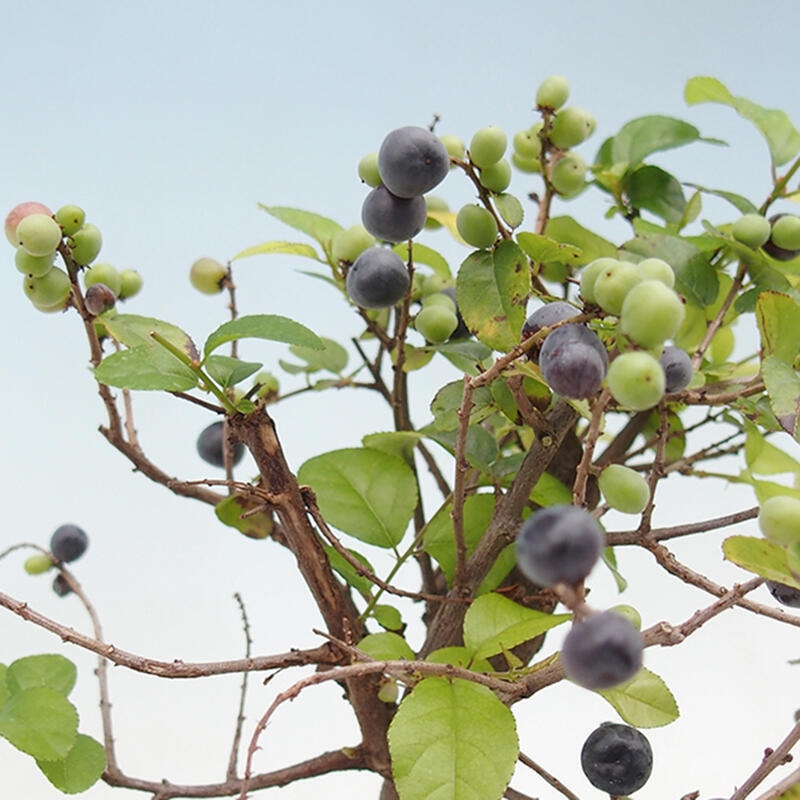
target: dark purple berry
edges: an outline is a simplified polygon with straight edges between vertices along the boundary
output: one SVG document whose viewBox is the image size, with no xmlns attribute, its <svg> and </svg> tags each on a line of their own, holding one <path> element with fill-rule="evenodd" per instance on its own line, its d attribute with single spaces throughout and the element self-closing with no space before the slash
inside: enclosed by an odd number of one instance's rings
<svg viewBox="0 0 800 800">
<path fill-rule="evenodd" d="M 63 574 L 59 573 L 55 577 L 52 583 L 52 589 L 59 597 L 63 597 L 69 594 L 73 591 Z"/>
<path fill-rule="evenodd" d="M 553 301 L 538 308 L 528 316 L 522 328 L 521 337 L 523 341 L 532 336 L 542 329 L 559 323 L 576 316 L 581 313 L 576 307 L 565 301 Z M 528 359 L 538 364 L 542 342 L 528 350 Z"/>
<path fill-rule="evenodd" d="M 422 195 L 434 188 L 448 175 L 450 163 L 449 155 L 444 145 L 437 136 L 427 129 L 414 126 L 407 126 L 396 129 L 388 134 L 381 145 L 378 155 L 378 168 L 382 181 L 389 191 L 401 198 L 410 198 Z"/>
<path fill-rule="evenodd" d="M 427 207 L 424 197 L 400 198 L 391 193 L 385 186 L 381 185 L 371 190 L 362 204 L 362 222 L 367 231 L 377 239 L 392 243 L 397 243 L 411 239 L 423 229 L 427 216 Z"/>
<path fill-rule="evenodd" d="M 551 331 L 545 339 L 539 355 L 539 362 L 543 377 L 553 391 L 558 394 L 571 399 L 579 399 L 591 397 L 600 389 L 608 369 L 608 353 L 595 332 L 581 324 L 569 323 Z"/>
<path fill-rule="evenodd" d="M 407 267 L 401 258 L 391 249 L 380 246 L 375 246 L 363 251 L 356 259 L 348 270 L 346 281 L 347 294 L 354 303 L 362 308 L 377 309 L 393 306 L 401 300 L 409 289 L 410 281 Z"/>
<path fill-rule="evenodd" d="M 197 441 L 197 452 L 204 461 L 214 466 L 225 467 L 224 454 L 224 425 L 222 421 L 217 421 L 205 428 L 200 434 Z M 233 446 L 231 462 L 234 466 L 240 462 L 244 455 L 246 449 L 242 443 L 238 442 Z"/>
<path fill-rule="evenodd" d="M 794 608 L 800 608 L 800 590 L 788 585 L 767 580 L 766 585 L 770 593 L 777 601 L 783 605 Z"/>
<path fill-rule="evenodd" d="M 694 371 L 689 355 L 682 349 L 674 345 L 669 345 L 664 347 L 663 351 L 659 359 L 665 374 L 665 391 L 668 393 L 680 391 L 688 386 L 692 379 Z"/>
<path fill-rule="evenodd" d="M 623 724 L 613 723 L 604 723 L 590 734 L 583 746 L 581 753 L 581 763 L 584 774 L 593 786 L 615 797 L 625 796 L 637 791 L 645 785 L 651 774 L 653 763 L 653 753 L 648 739 L 637 729 Z"/>
<path fill-rule="evenodd" d="M 113 308 L 117 299 L 113 291 L 106 285 L 102 283 L 97 283 L 89 286 L 86 290 L 84 301 L 85 306 L 88 312 L 95 316 L 99 315 Z"/>
<path fill-rule="evenodd" d="M 50 552 L 57 561 L 67 563 L 77 560 L 86 550 L 88 546 L 88 536 L 82 529 L 73 524 L 65 524 L 58 527 L 52 535 L 50 543 Z"/>
</svg>

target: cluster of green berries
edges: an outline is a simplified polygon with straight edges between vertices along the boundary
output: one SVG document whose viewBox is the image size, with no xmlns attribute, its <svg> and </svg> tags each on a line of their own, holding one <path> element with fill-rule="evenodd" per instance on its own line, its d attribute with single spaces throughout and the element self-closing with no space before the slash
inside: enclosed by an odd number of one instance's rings
<svg viewBox="0 0 800 800">
<path fill-rule="evenodd" d="M 777 214 L 768 218 L 756 213 L 751 213 L 744 215 L 732 224 L 731 233 L 734 238 L 741 243 L 753 249 L 763 248 L 764 252 L 773 258 L 780 261 L 787 261 L 792 260 L 800 256 L 800 216 L 787 214 Z"/>
<path fill-rule="evenodd" d="M 98 257 L 102 244 L 102 235 L 95 225 L 86 222 L 84 209 L 74 205 L 63 206 L 54 213 L 46 206 L 38 202 L 30 201 L 18 204 L 6 216 L 4 228 L 7 239 L 16 248 L 15 265 L 24 276 L 23 291 L 34 306 L 45 313 L 64 310 L 70 302 L 72 285 L 68 272 L 55 265 L 56 253 L 63 248 L 62 253 L 77 267 L 87 267 Z M 137 293 L 143 284 L 141 278 L 135 270 L 117 271 L 107 265 L 98 264 L 85 272 L 86 309 L 96 315 L 108 310 L 119 299 L 125 299 Z"/>
</svg>

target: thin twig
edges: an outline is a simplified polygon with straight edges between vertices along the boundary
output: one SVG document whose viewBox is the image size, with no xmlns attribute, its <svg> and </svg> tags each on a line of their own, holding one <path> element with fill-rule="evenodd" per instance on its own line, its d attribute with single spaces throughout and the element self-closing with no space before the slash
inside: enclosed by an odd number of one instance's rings
<svg viewBox="0 0 800 800">
<path fill-rule="evenodd" d="M 733 794 L 729 800 L 743 800 L 774 770 L 785 763 L 791 750 L 800 739 L 800 722 L 797 722 L 782 742 L 764 758 L 761 764 Z"/>
<path fill-rule="evenodd" d="M 233 741 L 226 776 L 229 781 L 237 778 L 237 765 L 245 715 L 245 704 L 249 673 L 244 671 L 240 692 L 239 704 Z M 245 658 L 250 659 L 251 653 L 252 639 L 250 633 L 250 628 L 245 605 L 241 596 L 237 591 L 234 596 L 240 611 L 245 641 Z"/>
<path fill-rule="evenodd" d="M 571 791 L 560 781 L 524 753 L 520 752 L 519 757 L 520 762 L 534 771 L 539 775 L 550 785 L 570 800 L 580 800 L 580 798 Z"/>
</svg>

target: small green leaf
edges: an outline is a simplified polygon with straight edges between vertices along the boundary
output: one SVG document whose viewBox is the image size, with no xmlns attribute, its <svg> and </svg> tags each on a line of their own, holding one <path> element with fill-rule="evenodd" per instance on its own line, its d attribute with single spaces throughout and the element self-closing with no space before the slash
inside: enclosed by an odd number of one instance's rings
<svg viewBox="0 0 800 800">
<path fill-rule="evenodd" d="M 506 193 L 502 193 L 494 196 L 493 201 L 496 208 L 502 219 L 510 228 L 514 229 L 520 226 L 524 219 L 524 210 L 522 204 L 516 196 Z"/>
<path fill-rule="evenodd" d="M 433 272 L 437 275 L 448 280 L 452 277 L 450 267 L 447 261 L 439 252 L 428 246 L 422 244 L 415 241 L 412 244 L 412 255 L 414 264 L 423 264 L 432 268 Z M 392 249 L 406 262 L 408 258 L 408 243 L 404 243 L 396 244 Z"/>
<path fill-rule="evenodd" d="M 103 316 L 103 324 L 110 336 L 114 339 L 127 347 L 132 348 L 140 346 L 157 347 L 151 334 L 155 332 L 168 341 L 192 359 L 196 358 L 196 348 L 190 337 L 185 332 L 175 325 L 154 318 L 128 314 L 119 314 L 113 317 Z"/>
<path fill-rule="evenodd" d="M 336 222 L 318 214 L 288 207 L 276 206 L 267 206 L 259 203 L 260 208 L 272 216 L 278 219 L 291 227 L 308 235 L 320 244 L 328 257 L 331 251 L 332 241 L 335 235 L 344 229 Z"/>
<path fill-rule="evenodd" d="M 746 570 L 769 580 L 789 585 L 800 590 L 800 582 L 791 574 L 787 562 L 786 550 L 781 546 L 762 538 L 736 535 L 725 539 L 723 543 L 723 551 L 725 558 Z"/>
<path fill-rule="evenodd" d="M 209 335 L 204 346 L 205 355 L 209 354 L 218 347 L 227 342 L 244 338 L 257 338 L 317 349 L 322 349 L 324 346 L 321 340 L 310 330 L 296 321 L 279 315 L 264 314 L 244 316 L 223 324 Z"/>
<path fill-rule="evenodd" d="M 316 348 L 294 345 L 289 348 L 293 355 L 305 362 L 304 366 L 294 368 L 300 372 L 311 373 L 322 370 L 338 375 L 346 368 L 349 357 L 346 349 L 333 339 L 321 337 L 322 348 Z"/>
<path fill-rule="evenodd" d="M 637 118 L 626 123 L 613 138 L 611 148 L 611 160 L 614 164 L 625 163 L 634 166 L 644 161 L 648 155 L 657 152 L 684 146 L 700 139 L 700 133 L 696 127 L 682 120 L 660 115 L 651 115 Z"/>
<path fill-rule="evenodd" d="M 246 362 L 236 358 L 212 354 L 205 359 L 203 367 L 211 378 L 223 388 L 230 388 L 258 371 L 263 365 L 257 362 Z"/>
<path fill-rule="evenodd" d="M 571 614 L 551 614 L 524 607 L 497 593 L 489 593 L 476 598 L 465 614 L 463 635 L 465 645 L 473 654 L 475 658 L 488 658 L 530 640 L 555 627 L 571 619 Z"/>
<path fill-rule="evenodd" d="M 347 583 L 358 591 L 366 600 L 370 600 L 372 596 L 373 583 L 356 569 L 346 558 L 329 545 L 323 544 L 331 566 Z M 363 565 L 365 569 L 374 574 L 374 570 L 368 559 L 353 549 L 347 550 L 355 560 Z"/>
<path fill-rule="evenodd" d="M 7 668 L 5 664 L 0 664 L 0 709 L 4 706 L 8 699 L 10 694 L 6 681 Z"/>
<path fill-rule="evenodd" d="M 782 428 L 797 439 L 798 433 L 798 421 L 800 417 L 800 377 L 793 367 L 775 356 L 769 356 L 762 361 L 761 373 L 769 398 L 772 411 Z"/>
<path fill-rule="evenodd" d="M 87 790 L 99 780 L 106 766 L 106 758 L 105 751 L 102 745 L 91 737 L 79 733 L 75 743 L 64 758 L 59 760 L 43 760 L 37 759 L 37 764 L 42 772 L 55 787 L 65 794 L 76 794 Z"/>
<path fill-rule="evenodd" d="M 282 241 L 270 241 L 247 248 L 234 256 L 231 261 L 258 255 L 279 254 L 283 254 L 296 255 L 311 258 L 315 260 L 321 260 L 315 249 L 307 244 Z"/>
<path fill-rule="evenodd" d="M 686 202 L 681 185 L 672 175 L 658 167 L 651 165 L 644 165 L 627 174 L 623 182 L 623 188 L 633 208 L 649 211 L 667 222 L 676 223 L 681 222 L 686 206 Z"/>
<path fill-rule="evenodd" d="M 773 475 L 787 473 L 792 473 L 800 476 L 800 463 L 783 450 L 777 447 L 767 440 L 763 433 L 754 425 L 746 423 L 745 459 L 750 472 L 757 475 Z"/>
<path fill-rule="evenodd" d="M 354 448 L 329 452 L 306 461 L 298 470 L 298 480 L 314 488 L 321 511 L 330 524 L 362 541 L 381 547 L 395 547 L 404 536 L 417 502 L 417 487 L 413 472 L 402 459 L 371 448 Z"/>
<path fill-rule="evenodd" d="M 218 519 L 226 525 L 234 528 L 249 538 L 256 539 L 265 539 L 272 533 L 274 526 L 272 514 L 262 509 L 264 504 L 243 495 L 230 495 L 215 506 L 215 513 Z"/>
<path fill-rule="evenodd" d="M 517 242 L 523 250 L 534 262 L 549 263 L 553 262 L 577 265 L 581 263 L 580 259 L 582 251 L 577 247 L 563 243 L 544 235 L 526 232 L 522 232 L 517 235 Z"/>
<path fill-rule="evenodd" d="M 724 84 L 715 78 L 701 76 L 692 78 L 687 82 L 684 95 L 688 105 L 699 103 L 710 102 L 726 105 L 735 109 L 740 116 L 754 124 L 761 132 L 768 144 L 773 164 L 779 167 L 794 158 L 800 151 L 800 134 L 784 111 L 764 108 L 745 98 L 732 95 Z"/>
<path fill-rule="evenodd" d="M 772 291 L 764 291 L 759 295 L 756 307 L 756 311 L 762 346 L 765 356 L 774 356 L 791 365 L 800 352 L 800 305 L 791 297 L 783 293 Z"/>
<path fill-rule="evenodd" d="M 758 209 L 750 200 L 740 195 L 726 191 L 707 188 L 694 183 L 684 184 L 705 194 L 709 194 L 724 199 L 734 206 L 742 214 L 757 213 Z"/>
<path fill-rule="evenodd" d="M 0 734 L 18 749 L 38 759 L 47 760 L 58 760 L 65 757 L 75 742 L 77 734 L 78 714 L 74 707 L 62 693 L 50 687 L 40 687 L 14 692 L 0 711 Z"/>
<path fill-rule="evenodd" d="M 414 660 L 415 654 L 405 639 L 396 633 L 387 631 L 379 633 L 370 634 L 361 639 L 358 644 L 358 648 L 376 660 L 382 661 L 387 660 Z"/>
<path fill-rule="evenodd" d="M 513 714 L 488 688 L 468 681 L 428 678 L 421 681 L 402 702 L 390 726 L 388 736 L 393 774 L 399 796 L 406 800 L 500 800 L 514 771 L 519 749 Z"/>
<path fill-rule="evenodd" d="M 554 240 L 580 249 L 581 253 L 580 257 L 575 260 L 575 266 L 582 266 L 600 257 L 610 257 L 615 258 L 619 255 L 617 247 L 612 243 L 584 227 L 571 217 L 567 216 L 551 218 L 548 223 L 544 232 L 546 236 Z"/>
<path fill-rule="evenodd" d="M 65 696 L 69 695 L 75 684 L 77 677 L 77 671 L 75 666 L 69 659 L 57 654 L 41 654 L 20 658 L 10 664 L 7 669 L 5 681 L 11 694 L 38 687 L 48 687 L 57 691 Z"/>
<path fill-rule="evenodd" d="M 438 391 L 431 402 L 430 407 L 435 419 L 435 427 L 437 431 L 458 429 L 459 423 L 458 410 L 462 404 L 464 387 L 463 380 L 458 380 L 447 384 Z M 474 406 L 470 414 L 470 424 L 476 424 L 491 414 L 493 410 L 491 393 L 487 387 L 479 387 L 473 394 L 473 400 Z"/>
<path fill-rule="evenodd" d="M 391 632 L 403 630 L 405 626 L 403 622 L 402 617 L 398 609 L 390 605 L 378 604 L 373 607 L 371 615 L 378 623 L 381 627 Z"/>
<path fill-rule="evenodd" d="M 507 351 L 519 344 L 522 325 L 526 317 L 526 304 L 530 289 L 530 273 L 526 257 L 517 244 L 511 241 L 503 241 L 493 250 L 474 251 L 463 263 L 457 277 L 457 299 L 459 310 L 467 326 L 484 344 L 498 351 Z"/>
<path fill-rule="evenodd" d="M 660 677 L 646 668 L 642 668 L 634 677 L 620 685 L 599 692 L 617 711 L 625 722 L 637 728 L 652 728 L 666 725 L 676 720 L 679 716 L 679 710 L 674 696 Z"/>
<path fill-rule="evenodd" d="M 408 462 L 412 458 L 414 449 L 423 435 L 416 431 L 391 431 L 389 432 L 381 432 L 365 435 L 362 440 L 364 447 L 372 448 L 398 457 Z"/>
<path fill-rule="evenodd" d="M 124 389 L 140 390 L 186 391 L 195 387 L 199 381 L 197 373 L 165 349 L 154 342 L 150 345 L 144 345 L 109 354 L 95 369 L 94 374 L 99 383 Z"/>
</svg>

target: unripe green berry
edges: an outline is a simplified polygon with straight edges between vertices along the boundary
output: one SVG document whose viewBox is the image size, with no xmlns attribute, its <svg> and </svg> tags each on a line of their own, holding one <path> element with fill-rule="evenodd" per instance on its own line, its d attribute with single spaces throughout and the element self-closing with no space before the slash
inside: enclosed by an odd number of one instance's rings
<svg viewBox="0 0 800 800">
<path fill-rule="evenodd" d="M 450 157 L 459 161 L 463 160 L 466 152 L 466 147 L 462 139 L 455 135 L 450 134 L 446 134 L 440 137 L 440 140 L 445 147 Z"/>
<path fill-rule="evenodd" d="M 499 232 L 496 221 L 492 214 L 484 207 L 473 204 L 469 204 L 462 207 L 456 216 L 456 225 L 458 232 L 467 244 L 480 249 L 487 249 L 493 245 Z"/>
<path fill-rule="evenodd" d="M 609 506 L 624 513 L 635 514 L 641 513 L 646 506 L 650 496 L 650 490 L 647 481 L 639 472 L 620 464 L 611 464 L 604 468 L 598 479 L 599 488 Z"/>
<path fill-rule="evenodd" d="M 753 249 L 757 249 L 764 245 L 770 237 L 771 227 L 769 220 L 757 213 L 753 213 L 744 215 L 734 222 L 731 229 L 731 233 L 734 239 Z"/>
<path fill-rule="evenodd" d="M 38 553 L 27 558 L 23 566 L 26 573 L 33 575 L 43 574 L 51 569 L 53 565 L 53 561 L 49 554 Z"/>
<path fill-rule="evenodd" d="M 48 215 L 41 213 L 35 213 L 22 218 L 16 229 L 17 244 L 32 256 L 45 256 L 55 252 L 62 239 L 62 231 L 57 222 Z"/>
<path fill-rule="evenodd" d="M 18 271 L 30 277 L 41 277 L 49 272 L 53 266 L 54 254 L 50 253 L 44 256 L 33 256 L 26 252 L 22 247 L 18 247 L 15 254 L 15 265 Z"/>
<path fill-rule="evenodd" d="M 362 182 L 373 188 L 383 184 L 378 169 L 378 155 L 377 151 L 366 155 L 359 161 L 357 169 L 358 175 Z"/>
<path fill-rule="evenodd" d="M 665 393 L 665 374 L 660 362 L 646 351 L 633 351 L 621 354 L 611 362 L 606 378 L 607 385 L 612 395 L 619 404 L 635 411 L 641 411 L 655 406 Z"/>
<path fill-rule="evenodd" d="M 478 130 L 471 139 L 469 153 L 471 162 L 480 168 L 484 168 L 496 163 L 503 157 L 507 147 L 507 136 L 504 130 L 497 126 L 487 126 Z"/>
<path fill-rule="evenodd" d="M 67 273 L 54 266 L 48 273 L 41 277 L 35 278 L 25 277 L 23 284 L 23 290 L 28 298 L 38 310 L 48 312 L 63 310 L 66 306 L 71 293 L 71 284 Z"/>
<path fill-rule="evenodd" d="M 509 161 L 502 157 L 500 160 L 493 164 L 480 170 L 480 182 L 488 190 L 499 193 L 503 192 L 507 189 L 511 182 L 511 166 Z"/>
<path fill-rule="evenodd" d="M 415 328 L 430 342 L 436 344 L 446 342 L 458 326 L 458 321 L 455 311 L 444 305 L 436 304 L 426 304 L 418 313 L 415 319 Z"/>
<path fill-rule="evenodd" d="M 657 280 L 648 279 L 641 282 L 632 287 L 625 297 L 620 312 L 620 329 L 635 342 L 645 348 L 655 347 L 674 337 L 682 324 L 685 314 L 685 306 L 674 290 Z"/>
<path fill-rule="evenodd" d="M 190 270 L 190 282 L 193 287 L 204 294 L 218 294 L 224 289 L 222 285 L 228 273 L 226 268 L 221 263 L 210 257 L 202 257 L 193 263 Z"/>
<path fill-rule="evenodd" d="M 376 239 L 366 230 L 362 224 L 356 224 L 334 235 L 332 245 L 332 256 L 335 261 L 343 261 L 351 263 L 366 249 L 375 245 Z"/>
<path fill-rule="evenodd" d="M 567 107 L 558 112 L 553 122 L 549 137 L 552 144 L 560 149 L 565 150 L 577 146 L 587 139 L 593 132 L 596 124 L 594 116 L 585 110 L 574 107 Z"/>
<path fill-rule="evenodd" d="M 675 283 L 675 274 L 671 266 L 666 262 L 661 259 L 652 257 L 645 259 L 638 264 L 639 271 L 643 280 L 649 279 L 658 280 L 669 288 L 673 288 Z"/>
<path fill-rule="evenodd" d="M 548 108 L 554 110 L 561 108 L 566 101 L 569 95 L 569 85 L 566 78 L 560 75 L 555 75 L 547 78 L 539 85 L 536 95 L 536 103 L 538 107 Z"/>
<path fill-rule="evenodd" d="M 551 183 L 558 194 L 567 197 L 577 194 L 585 185 L 586 165 L 582 158 L 576 153 L 569 152 L 553 165 L 551 173 Z"/>
<path fill-rule="evenodd" d="M 773 224 L 771 230 L 771 237 L 772 241 L 776 247 L 786 250 L 800 250 L 800 217 L 788 214 L 780 217 Z"/>
<path fill-rule="evenodd" d="M 615 266 L 620 262 L 616 259 L 607 257 L 602 257 L 594 260 L 583 267 L 580 277 L 580 292 L 582 297 L 585 302 L 593 305 L 599 305 L 596 297 L 594 289 L 597 278 L 603 271 Z"/>
<path fill-rule="evenodd" d="M 64 235 L 71 236 L 75 234 L 85 223 L 85 213 L 83 209 L 75 205 L 64 205 L 55 212 L 55 220 L 62 228 Z"/>
<path fill-rule="evenodd" d="M 71 250 L 72 258 L 79 264 L 84 266 L 92 263 L 98 255 L 102 246 L 102 236 L 99 229 L 91 223 L 85 223 L 68 241 Z"/>
<path fill-rule="evenodd" d="M 21 220 L 25 217 L 35 213 L 45 214 L 47 216 L 52 216 L 51 210 L 43 204 L 36 201 L 27 201 L 18 204 L 7 214 L 4 224 L 4 230 L 6 238 L 13 247 L 18 247 L 18 242 L 16 236 L 16 229 Z"/>
<path fill-rule="evenodd" d="M 629 262 L 618 261 L 607 266 L 597 274 L 592 288 L 595 299 L 598 305 L 610 314 L 619 315 L 625 298 L 630 290 L 642 280 L 637 266 Z"/>
<path fill-rule="evenodd" d="M 109 263 L 97 263 L 83 273 L 83 279 L 84 285 L 87 289 L 93 285 L 99 284 L 103 284 L 111 290 L 118 297 L 121 287 L 121 279 L 119 271 Z"/>
<path fill-rule="evenodd" d="M 122 269 L 119 274 L 121 284 L 117 299 L 125 300 L 138 294 L 143 285 L 143 280 L 141 276 L 136 270 L 130 269 Z"/>
<path fill-rule="evenodd" d="M 541 141 L 538 135 L 529 130 L 520 131 L 515 134 L 512 141 L 514 152 L 525 159 L 538 159 L 541 152 Z"/>
</svg>

